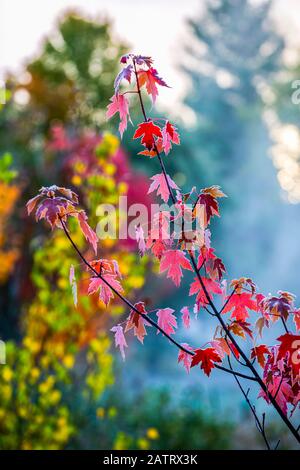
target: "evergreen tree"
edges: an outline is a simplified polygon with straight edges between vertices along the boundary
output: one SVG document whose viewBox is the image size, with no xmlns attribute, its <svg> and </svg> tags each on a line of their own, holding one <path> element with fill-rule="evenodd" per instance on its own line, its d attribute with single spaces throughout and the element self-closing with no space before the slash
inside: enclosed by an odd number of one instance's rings
<svg viewBox="0 0 300 470">
<path fill-rule="evenodd" d="M 188 22 L 192 37 L 185 49 L 185 57 L 183 68 L 190 80 L 190 86 L 185 103 L 195 114 L 195 127 L 186 139 L 190 144 L 189 157 L 191 161 L 189 166 L 193 168 L 194 184 L 200 179 L 201 185 L 220 184 L 230 197 L 221 210 L 230 209 L 230 220 L 226 215 L 218 229 L 219 237 L 217 244 L 224 257 L 231 274 L 238 276 L 243 271 L 256 278 L 267 287 L 272 288 L 273 277 L 267 277 L 267 268 L 260 267 L 257 274 L 256 259 L 263 254 L 268 267 L 272 250 L 270 241 L 276 218 L 275 209 L 280 204 L 278 184 L 276 180 L 276 173 L 268 153 L 271 142 L 266 124 L 263 118 L 265 107 L 261 92 L 266 85 L 272 81 L 280 69 L 284 42 L 272 27 L 269 17 L 271 1 L 256 5 L 247 0 L 206 0 L 204 13 L 197 18 Z"/>
</svg>

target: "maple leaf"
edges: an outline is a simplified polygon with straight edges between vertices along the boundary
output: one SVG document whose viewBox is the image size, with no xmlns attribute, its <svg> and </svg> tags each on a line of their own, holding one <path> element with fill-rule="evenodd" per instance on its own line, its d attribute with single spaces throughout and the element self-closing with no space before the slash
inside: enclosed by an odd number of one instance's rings
<svg viewBox="0 0 300 470">
<path fill-rule="evenodd" d="M 239 321 L 236 320 L 232 322 L 229 327 L 229 330 L 236 335 L 241 337 L 244 339 L 246 339 L 246 334 L 248 334 L 250 338 L 253 338 L 252 332 L 250 328 L 251 324 L 244 321 L 239 320 Z"/>
<path fill-rule="evenodd" d="M 127 347 L 128 347 L 126 341 L 123 330 L 122 326 L 119 323 L 116 327 L 115 325 L 111 330 L 114 334 L 115 332 L 115 346 L 118 347 L 119 347 L 123 360 L 125 360 L 125 352 L 124 348 Z"/>
<path fill-rule="evenodd" d="M 127 98 L 123 95 L 119 94 L 114 94 L 110 99 L 111 103 L 107 106 L 107 109 L 106 118 L 109 119 L 115 115 L 117 113 L 119 113 L 120 120 L 119 129 L 119 131 L 122 138 L 123 134 L 127 127 L 127 122 L 128 116 L 130 120 L 129 111 L 129 106 Z"/>
<path fill-rule="evenodd" d="M 141 123 L 138 126 L 133 137 L 133 139 L 141 138 L 141 142 L 148 150 L 152 150 L 155 144 L 155 137 L 160 138 L 162 138 L 162 133 L 160 127 L 153 123 L 153 121 L 149 120 L 149 121 Z"/>
<path fill-rule="evenodd" d="M 219 186 L 210 186 L 212 187 L 202 189 L 201 193 L 199 194 L 197 202 L 194 209 L 196 217 L 198 214 L 202 220 L 202 224 L 205 228 L 210 222 L 211 217 L 215 216 L 219 216 L 219 206 L 216 198 L 225 197 L 227 196 L 221 191 Z M 200 214 L 198 212 L 200 205 Z M 203 208 L 203 211 L 201 211 L 201 208 Z"/>
<path fill-rule="evenodd" d="M 184 351 L 180 349 L 178 355 L 178 363 L 182 362 L 188 373 L 190 372 L 192 358 L 193 356 Z M 186 349 L 192 352 L 194 350 L 186 343 L 182 343 L 181 345 Z"/>
<path fill-rule="evenodd" d="M 77 285 L 76 281 L 75 270 L 73 265 L 71 265 L 70 268 L 69 276 L 69 280 L 72 291 L 73 301 L 76 308 L 77 306 L 78 301 L 77 296 Z"/>
<path fill-rule="evenodd" d="M 120 63 L 125 64 L 126 64 L 131 60 L 135 62 L 136 64 L 141 66 L 144 65 L 148 67 L 149 68 L 152 66 L 153 60 L 150 56 L 137 55 L 130 53 L 129 54 L 123 55 L 120 59 Z"/>
<path fill-rule="evenodd" d="M 169 153 L 172 147 L 172 142 L 177 145 L 181 144 L 180 143 L 180 139 L 177 130 L 174 125 L 173 125 L 168 121 L 166 121 L 166 123 L 162 130 L 162 146 L 166 155 Z"/>
<path fill-rule="evenodd" d="M 138 338 L 141 343 L 143 343 L 145 335 L 147 334 L 145 326 L 147 323 L 143 317 L 138 313 L 134 310 L 131 310 L 129 316 L 127 320 L 125 331 L 126 332 L 133 328 L 134 330 L 134 335 Z M 134 305 L 134 306 L 139 312 L 145 315 L 147 315 L 147 311 L 146 311 L 144 302 L 139 302 Z M 149 323 L 148 326 L 150 326 Z"/>
<path fill-rule="evenodd" d="M 146 250 L 146 246 L 144 237 L 144 233 L 143 229 L 140 224 L 139 225 L 135 227 L 135 231 L 136 239 L 138 243 L 139 252 L 142 257 L 144 255 Z"/>
<path fill-rule="evenodd" d="M 284 413 L 287 414 L 287 404 L 290 400 L 293 395 L 292 389 L 286 378 L 282 379 L 282 377 L 278 376 L 273 376 L 271 382 L 267 384 L 267 387 L 269 394 L 267 394 L 262 390 L 259 394 L 259 397 L 263 397 L 269 404 L 270 402 L 269 393 L 271 396 L 276 397 L 276 401 Z"/>
<path fill-rule="evenodd" d="M 92 277 L 89 284 L 88 290 L 88 294 L 91 295 L 99 290 L 99 299 L 102 300 L 105 305 L 108 306 L 110 299 L 114 298 L 114 293 L 110 287 L 106 283 L 106 282 L 119 293 L 123 292 L 123 289 L 120 283 L 116 278 L 116 275 L 112 274 L 106 274 L 101 276 L 103 278 L 97 277 Z"/>
<path fill-rule="evenodd" d="M 221 358 L 223 359 L 225 355 L 226 355 L 230 356 L 231 352 L 231 350 L 227 341 L 222 337 L 218 338 L 216 338 L 212 341 L 210 342 L 211 346 L 215 349 Z"/>
<path fill-rule="evenodd" d="M 128 81 L 128 83 L 130 83 L 133 70 L 133 67 L 130 63 L 128 66 L 123 68 L 119 73 L 116 78 L 114 84 L 115 94 L 118 94 L 120 85 L 122 80 L 124 79 Z"/>
<path fill-rule="evenodd" d="M 98 239 L 97 235 L 92 229 L 87 222 L 87 217 L 86 212 L 82 210 L 78 212 L 75 215 L 78 219 L 79 224 L 83 234 L 88 242 L 91 244 L 95 252 L 96 255 L 97 253 L 97 247 Z"/>
<path fill-rule="evenodd" d="M 194 350 L 195 354 L 192 358 L 191 365 L 191 367 L 193 367 L 199 364 L 200 364 L 201 368 L 207 376 L 209 376 L 211 372 L 211 371 L 215 366 L 215 362 L 222 362 L 220 355 L 218 353 L 215 348 L 211 347 L 204 349 L 196 349 Z"/>
<path fill-rule="evenodd" d="M 138 152 L 138 155 L 143 155 L 148 156 L 151 158 L 157 157 L 158 153 L 160 153 L 163 151 L 162 140 L 161 138 L 157 138 L 155 142 L 155 149 L 150 150 L 146 149 L 142 151 Z"/>
<path fill-rule="evenodd" d="M 157 240 L 148 239 L 147 242 L 147 248 L 152 250 L 153 255 L 160 260 L 163 254 L 166 250 L 166 247 L 165 242 L 159 239 Z"/>
<path fill-rule="evenodd" d="M 288 363 L 292 370 L 293 376 L 299 380 L 300 368 L 300 335 L 295 335 L 287 333 L 276 339 L 281 343 L 278 350 L 278 360 L 288 357 Z"/>
<path fill-rule="evenodd" d="M 158 93 L 157 84 L 161 86 L 169 87 L 166 83 L 162 78 L 158 76 L 158 74 L 157 70 L 152 67 L 151 67 L 147 70 L 140 70 L 138 73 L 138 78 L 139 86 L 142 87 L 146 84 L 146 88 L 147 92 L 151 97 L 154 104 L 155 103 Z"/>
<path fill-rule="evenodd" d="M 217 277 L 219 281 L 222 279 L 223 275 L 226 271 L 223 261 L 219 258 L 216 258 L 213 263 L 213 271 L 216 271 L 217 273 Z"/>
<path fill-rule="evenodd" d="M 156 314 L 158 318 L 158 326 L 163 329 L 166 333 L 170 335 L 175 333 L 174 327 L 175 328 L 177 328 L 177 322 L 176 318 L 173 314 L 174 310 L 170 308 L 165 308 L 163 309 L 159 309 Z M 158 335 L 159 331 L 157 331 Z"/>
<path fill-rule="evenodd" d="M 187 306 L 184 306 L 180 311 L 182 314 L 182 318 L 184 326 L 188 329 L 190 326 L 190 314 L 189 310 Z"/>
<path fill-rule="evenodd" d="M 278 291 L 279 297 L 273 296 L 265 299 L 262 301 L 265 312 L 271 316 L 271 320 L 274 322 L 278 320 L 282 317 L 286 321 L 292 309 L 294 300 L 294 296 L 287 292 Z"/>
<path fill-rule="evenodd" d="M 157 174 L 151 177 L 152 182 L 149 188 L 148 193 L 149 194 L 156 190 L 158 195 L 163 199 L 163 201 L 167 203 L 169 199 L 170 194 L 166 179 L 163 173 L 159 174 Z M 179 190 L 179 189 L 175 182 L 171 179 L 169 175 L 167 175 L 168 183 L 169 181 L 169 186 L 173 189 Z"/>
<path fill-rule="evenodd" d="M 222 312 L 224 314 L 228 312 L 232 311 L 231 318 L 235 318 L 238 321 L 245 322 L 249 315 L 248 309 L 249 310 L 257 311 L 257 303 L 252 298 L 252 294 L 248 293 L 239 293 L 241 294 L 234 293 L 230 298 L 227 304 Z"/>
<path fill-rule="evenodd" d="M 35 216 L 37 221 L 43 219 L 45 219 L 50 225 L 52 229 L 56 226 L 61 228 L 61 220 L 67 221 L 67 213 L 75 211 L 74 207 L 70 202 L 70 201 L 64 198 L 60 197 L 54 197 L 52 198 L 47 198 L 42 201 L 38 206 L 36 210 Z"/>
<path fill-rule="evenodd" d="M 199 306 L 203 306 L 207 304 L 208 302 L 206 295 L 198 278 L 199 277 L 195 277 L 194 282 L 190 285 L 189 296 L 197 294 L 196 295 L 196 301 L 198 302 Z M 219 283 L 209 278 L 207 278 L 203 277 L 202 280 L 207 291 L 211 298 L 212 294 L 216 294 L 220 295 L 222 294 L 222 290 L 220 287 Z"/>
<path fill-rule="evenodd" d="M 262 344 L 251 349 L 251 359 L 255 359 L 256 358 L 259 364 L 263 369 L 265 366 L 266 361 L 265 356 L 266 355 L 270 354 L 270 352 L 267 346 L 263 344 Z"/>
<path fill-rule="evenodd" d="M 171 278 L 177 287 L 180 285 L 181 279 L 183 276 L 182 269 L 186 269 L 192 271 L 192 267 L 191 264 L 182 251 L 178 250 L 168 250 L 163 253 L 161 260 L 160 267 L 160 273 L 167 271 L 167 278 Z"/>
</svg>

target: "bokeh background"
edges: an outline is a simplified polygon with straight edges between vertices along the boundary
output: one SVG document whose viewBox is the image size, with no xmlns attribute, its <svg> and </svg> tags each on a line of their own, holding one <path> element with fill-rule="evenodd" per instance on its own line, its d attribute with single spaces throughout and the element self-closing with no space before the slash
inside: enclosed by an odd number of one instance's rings
<svg viewBox="0 0 300 470">
<path fill-rule="evenodd" d="M 120 143 L 116 130 L 117 122 L 105 122 L 105 109 L 111 95 L 120 55 L 128 51 L 154 56 L 158 71 L 173 88 L 162 89 L 155 112 L 169 115 L 180 129 L 182 145 L 174 150 L 166 162 L 172 178 L 185 189 L 220 184 L 229 197 L 222 205 L 222 219 L 213 224 L 213 244 L 225 261 L 229 277 L 251 276 L 265 293 L 287 290 L 299 296 L 300 158 L 299 105 L 292 103 L 292 83 L 300 77 L 300 6 L 297 0 L 258 1 L 240 0 L 136 1 L 80 0 L 2 0 L 0 8 L 0 78 L 6 85 L 6 103 L 0 106 L 0 338 L 7 342 L 7 365 L 0 365 L 0 449 L 188 449 L 260 448 L 262 444 L 235 383 L 217 370 L 209 380 L 196 370 L 188 376 L 177 365 L 177 354 L 169 343 L 153 334 L 147 336 L 144 347 L 132 340 L 124 365 L 115 353 L 110 332 L 111 325 L 128 313 L 116 300 L 106 311 L 96 300 L 85 295 L 87 274 L 83 272 L 79 278 L 80 302 L 77 310 L 73 307 L 68 278 L 70 263 L 80 266 L 62 234 L 57 231 L 52 233 L 25 216 L 24 205 L 42 185 L 56 184 L 74 188 L 80 195 L 95 226 L 97 206 L 103 202 L 116 203 L 119 195 L 127 194 L 131 202 L 151 203 L 146 197 L 148 178 L 158 170 L 155 162 L 138 156 L 130 127 Z M 154 260 L 137 257 L 135 243 L 106 241 L 101 248 L 103 254 L 118 259 L 125 281 L 126 292 L 131 299 L 146 299 L 151 306 L 170 306 L 179 312 L 188 284 L 183 284 L 180 293 L 158 275 Z M 187 341 L 203 343 L 213 330 L 211 324 L 200 315 L 189 333 L 178 331 Z M 272 413 L 268 410 L 268 431 L 275 443 L 280 434 L 283 448 L 294 447 Z M 86 246 L 74 225 L 75 239 L 84 250 Z M 136 110 L 131 117 L 137 122 L 141 118 Z"/>
</svg>

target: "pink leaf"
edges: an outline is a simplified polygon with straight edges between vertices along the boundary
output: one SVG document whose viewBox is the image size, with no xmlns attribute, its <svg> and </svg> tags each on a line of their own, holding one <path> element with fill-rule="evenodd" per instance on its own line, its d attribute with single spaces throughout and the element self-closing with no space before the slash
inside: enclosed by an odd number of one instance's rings
<svg viewBox="0 0 300 470">
<path fill-rule="evenodd" d="M 183 314 L 182 318 L 184 325 L 187 329 L 190 327 L 190 314 L 189 310 L 187 306 L 185 306 L 179 311 Z"/>
<path fill-rule="evenodd" d="M 105 281 L 106 281 L 119 293 L 123 292 L 123 289 L 120 283 L 116 278 L 116 275 L 110 274 L 102 275 L 102 278 L 96 277 L 91 278 L 88 290 L 89 295 L 94 293 L 99 290 L 99 298 L 103 301 L 106 306 L 108 305 L 110 300 L 114 297 L 114 293 L 111 288 L 107 285 Z"/>
<path fill-rule="evenodd" d="M 182 269 L 186 269 L 192 271 L 192 267 L 188 259 L 186 259 L 185 255 L 182 251 L 178 250 L 168 250 L 163 253 L 160 265 L 160 273 L 167 271 L 167 277 L 172 279 L 174 283 L 177 287 L 180 285 L 181 279 L 183 276 Z"/>
<path fill-rule="evenodd" d="M 162 130 L 162 144 L 165 154 L 168 154 L 170 150 L 172 147 L 172 142 L 178 145 L 180 144 L 180 140 L 179 135 L 175 127 L 168 120 Z"/>
<path fill-rule="evenodd" d="M 98 238 L 96 234 L 91 228 L 87 222 L 88 219 L 86 213 L 83 211 L 81 211 L 77 213 L 77 217 L 80 225 L 80 227 L 86 239 L 92 246 L 95 252 L 96 255 L 97 253 L 97 248 Z"/>
<path fill-rule="evenodd" d="M 127 127 L 127 119 L 129 115 L 129 111 L 128 102 L 127 98 L 124 95 L 116 94 L 110 99 L 113 102 L 109 104 L 107 108 L 106 118 L 109 119 L 117 113 L 119 113 L 120 118 L 119 131 L 122 138 L 123 134 Z"/>
<path fill-rule="evenodd" d="M 136 241 L 137 239 L 140 255 L 142 256 L 144 255 L 146 250 L 146 246 L 144 237 L 144 233 L 143 229 L 140 224 L 135 228 L 136 237 Z"/>
<path fill-rule="evenodd" d="M 126 332 L 133 328 L 134 332 L 134 335 L 138 338 L 141 343 L 143 343 L 145 335 L 147 335 L 146 329 L 145 327 L 147 323 L 149 327 L 150 326 L 145 319 L 138 312 L 139 312 L 145 315 L 147 315 L 147 311 L 146 311 L 144 302 L 139 302 L 134 305 L 134 308 L 139 311 L 137 312 L 132 309 L 127 320 L 125 331 Z"/>
<path fill-rule="evenodd" d="M 178 363 L 182 362 L 188 373 L 190 372 L 191 365 L 192 359 L 192 355 L 188 354 L 188 353 L 182 350 L 179 350 L 178 359 Z M 182 343 L 181 345 L 186 349 L 192 351 L 193 351 L 192 347 L 191 347 L 186 343 Z"/>
<path fill-rule="evenodd" d="M 174 327 L 175 328 L 177 328 L 177 322 L 176 318 L 173 314 L 174 310 L 170 308 L 166 308 L 162 309 L 159 309 L 157 312 L 158 321 L 158 325 L 168 334 L 170 335 L 175 333 Z"/>
<path fill-rule="evenodd" d="M 170 195 L 168 186 L 165 177 L 163 173 L 159 174 L 157 174 L 151 177 L 152 182 L 149 188 L 148 193 L 149 194 L 156 190 L 157 190 L 157 195 L 161 196 L 162 200 L 167 203 Z M 167 177 L 170 187 L 174 189 L 179 190 L 179 189 L 175 182 L 171 179 L 169 175 L 167 175 Z"/>
<path fill-rule="evenodd" d="M 127 347 L 128 347 L 126 341 L 123 330 L 122 326 L 119 323 L 116 327 L 115 325 L 111 330 L 114 334 L 115 332 L 115 346 L 118 347 L 119 347 L 123 360 L 125 360 L 125 352 L 124 348 Z"/>
</svg>

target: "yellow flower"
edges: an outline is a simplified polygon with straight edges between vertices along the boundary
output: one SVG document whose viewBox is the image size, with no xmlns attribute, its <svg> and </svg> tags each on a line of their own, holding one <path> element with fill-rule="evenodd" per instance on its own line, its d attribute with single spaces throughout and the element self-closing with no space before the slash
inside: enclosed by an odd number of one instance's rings
<svg viewBox="0 0 300 470">
<path fill-rule="evenodd" d="M 12 379 L 13 375 L 13 371 L 7 366 L 3 368 L 2 375 L 3 378 L 6 382 L 10 382 Z"/>
<path fill-rule="evenodd" d="M 138 438 L 137 444 L 140 449 L 145 450 L 149 448 L 149 442 L 148 440 L 144 438 L 140 438 L 139 440 Z"/>
<path fill-rule="evenodd" d="M 147 431 L 147 437 L 150 439 L 155 440 L 159 438 L 159 433 L 156 428 L 149 428 Z"/>
<path fill-rule="evenodd" d="M 49 402 L 53 405 L 57 404 L 60 401 L 61 397 L 61 392 L 58 390 L 53 390 L 49 396 Z"/>
<path fill-rule="evenodd" d="M 75 175 L 71 178 L 73 179 L 71 180 L 73 185 L 76 186 L 80 186 L 82 183 L 82 179 L 79 175 Z"/>
<path fill-rule="evenodd" d="M 69 354 L 67 354 L 63 359 L 63 364 L 69 369 L 71 369 L 74 365 L 75 359 L 73 355 Z"/>
<path fill-rule="evenodd" d="M 31 377 L 34 379 L 38 379 L 39 375 L 40 377 L 40 372 L 38 368 L 36 367 L 34 367 L 30 372 Z"/>
</svg>

